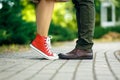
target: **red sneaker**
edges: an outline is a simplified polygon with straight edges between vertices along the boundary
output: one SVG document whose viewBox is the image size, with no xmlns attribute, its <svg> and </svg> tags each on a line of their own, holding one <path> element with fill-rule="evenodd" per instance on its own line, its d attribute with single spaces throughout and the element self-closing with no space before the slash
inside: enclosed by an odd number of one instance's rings
<svg viewBox="0 0 120 80">
<path fill-rule="evenodd" d="M 51 46 L 50 43 L 50 38 L 48 37 L 41 36 L 38 34 L 37 33 L 36 37 L 32 42 L 32 44 L 30 44 L 30 47 L 34 50 L 45 58 L 48 59 L 52 60 L 57 59 L 58 59 L 58 55 L 51 52 L 50 47 Z"/>
</svg>

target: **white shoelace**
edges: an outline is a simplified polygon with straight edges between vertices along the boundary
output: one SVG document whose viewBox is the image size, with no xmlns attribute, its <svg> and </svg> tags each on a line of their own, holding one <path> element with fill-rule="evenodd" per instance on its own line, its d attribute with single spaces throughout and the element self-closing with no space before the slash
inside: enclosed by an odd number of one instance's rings
<svg viewBox="0 0 120 80">
<path fill-rule="evenodd" d="M 53 48 L 51 46 L 51 37 L 47 37 L 46 41 L 45 39 L 46 43 L 46 47 L 48 51 L 48 53 L 52 54 L 51 50 L 49 49 Z"/>
<path fill-rule="evenodd" d="M 47 37 L 47 38 L 46 42 L 49 48 L 51 49 L 52 48 L 51 45 L 51 37 Z"/>
</svg>

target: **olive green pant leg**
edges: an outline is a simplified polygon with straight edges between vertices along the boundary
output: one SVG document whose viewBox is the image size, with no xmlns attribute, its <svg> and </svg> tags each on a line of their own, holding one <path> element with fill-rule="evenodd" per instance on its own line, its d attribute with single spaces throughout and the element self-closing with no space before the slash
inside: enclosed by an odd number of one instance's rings
<svg viewBox="0 0 120 80">
<path fill-rule="evenodd" d="M 87 50 L 91 50 L 93 45 L 93 40 L 92 42 L 94 32 L 94 28 L 95 24 L 94 26 L 95 22 L 95 13 L 94 0 L 73 0 L 74 5 L 75 3 L 76 12 L 76 16 L 78 28 L 78 40 L 76 42 L 76 48 Z"/>
</svg>

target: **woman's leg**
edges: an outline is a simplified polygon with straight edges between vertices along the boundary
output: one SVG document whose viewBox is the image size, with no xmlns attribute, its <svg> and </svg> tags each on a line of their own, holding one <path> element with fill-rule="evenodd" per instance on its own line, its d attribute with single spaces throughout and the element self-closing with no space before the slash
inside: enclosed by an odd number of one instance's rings
<svg viewBox="0 0 120 80">
<path fill-rule="evenodd" d="M 48 36 L 48 32 L 51 20 L 53 10 L 54 6 L 54 1 L 50 0 L 51 1 L 41 0 L 40 3 L 37 4 L 36 11 L 36 17 L 37 29 L 37 33 L 36 37 L 32 42 L 30 45 L 32 49 L 33 49 L 39 54 L 43 56 L 44 58 L 52 60 L 57 59 L 58 59 L 58 55 L 53 53 L 52 52 L 50 49 L 50 39 L 46 36 Z"/>
<path fill-rule="evenodd" d="M 39 35 L 47 37 L 48 36 L 48 32 L 51 20 L 53 10 L 54 6 L 54 1 L 50 0 L 51 1 L 41 0 L 40 3 L 39 2 L 36 8 L 36 16 L 37 28 L 37 32 Z"/>
</svg>

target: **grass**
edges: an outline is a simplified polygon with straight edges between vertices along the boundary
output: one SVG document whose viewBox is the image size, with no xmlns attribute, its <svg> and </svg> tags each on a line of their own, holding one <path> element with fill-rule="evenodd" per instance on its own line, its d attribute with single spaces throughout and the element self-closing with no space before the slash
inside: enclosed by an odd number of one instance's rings
<svg viewBox="0 0 120 80">
<path fill-rule="evenodd" d="M 104 35 L 99 39 L 94 39 L 94 41 L 99 42 L 113 42 L 118 41 L 116 42 L 120 41 L 120 33 L 114 32 L 110 32 Z"/>
<path fill-rule="evenodd" d="M 21 52 L 26 51 L 30 49 L 29 45 L 20 45 L 16 44 L 13 44 L 9 45 L 4 45 L 0 46 L 0 54 L 4 53 L 8 53 Z M 113 32 L 109 32 L 109 33 L 102 36 L 102 38 L 98 39 L 94 39 L 94 42 L 114 42 L 118 41 L 116 42 L 120 41 L 120 33 Z M 55 47 L 58 46 L 64 45 L 65 44 L 63 43 L 68 41 L 65 41 L 61 42 L 55 42 L 51 45 Z M 68 42 L 70 42 L 69 40 Z M 75 38 L 75 40 L 76 40 L 76 39 Z"/>
<path fill-rule="evenodd" d="M 4 45 L 0 46 L 0 54 L 5 53 L 10 53 L 19 52 L 26 51 L 30 49 L 29 46 L 30 45 L 22 45 L 13 44 L 9 45 Z"/>
</svg>

